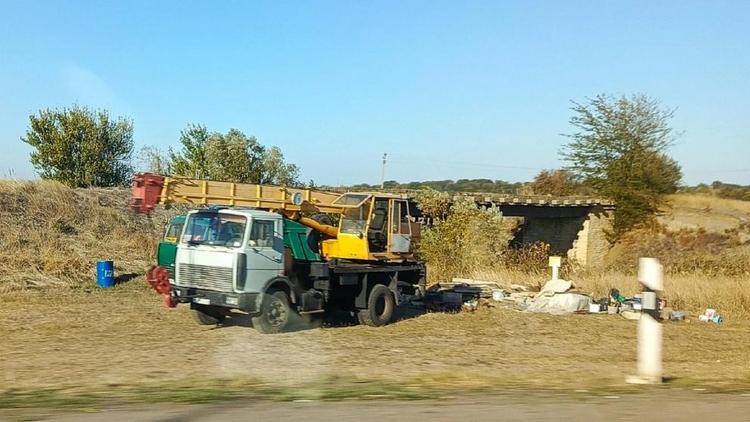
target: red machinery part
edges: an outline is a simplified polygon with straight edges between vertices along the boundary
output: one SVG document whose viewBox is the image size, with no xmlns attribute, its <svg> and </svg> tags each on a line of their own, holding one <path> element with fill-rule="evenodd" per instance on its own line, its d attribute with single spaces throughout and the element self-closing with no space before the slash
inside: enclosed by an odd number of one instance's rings
<svg viewBox="0 0 750 422">
<path fill-rule="evenodd" d="M 156 292 L 162 295 L 165 306 L 172 308 L 176 307 L 177 303 L 176 299 L 172 295 L 172 289 L 170 284 L 168 271 L 164 268 L 159 266 L 153 266 L 146 272 L 146 280 Z"/>
<path fill-rule="evenodd" d="M 164 177 L 153 173 L 138 173 L 133 176 L 132 183 L 132 189 L 131 198 L 129 202 L 129 206 L 130 210 L 139 213 L 150 214 L 158 203 L 160 198 L 162 189 L 164 184 Z"/>
</svg>

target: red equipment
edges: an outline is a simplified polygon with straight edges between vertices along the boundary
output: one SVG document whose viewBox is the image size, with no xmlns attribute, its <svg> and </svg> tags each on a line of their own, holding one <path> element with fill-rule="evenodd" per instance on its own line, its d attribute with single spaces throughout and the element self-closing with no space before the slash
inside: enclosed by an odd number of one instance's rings
<svg viewBox="0 0 750 422">
<path fill-rule="evenodd" d="M 133 176 L 132 193 L 129 203 L 130 210 L 135 212 L 149 214 L 155 207 L 159 200 L 164 183 L 164 177 L 162 176 L 150 173 L 138 173 Z"/>
<path fill-rule="evenodd" d="M 177 302 L 171 294 L 172 290 L 169 280 L 168 270 L 159 266 L 153 266 L 146 272 L 146 279 L 153 289 L 163 296 L 164 305 L 170 308 L 176 308 Z"/>
</svg>

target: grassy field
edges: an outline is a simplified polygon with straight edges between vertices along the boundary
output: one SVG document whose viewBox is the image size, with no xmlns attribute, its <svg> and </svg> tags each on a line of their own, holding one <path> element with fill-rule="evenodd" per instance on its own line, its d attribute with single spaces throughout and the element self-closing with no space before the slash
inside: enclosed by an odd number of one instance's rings
<svg viewBox="0 0 750 422">
<path fill-rule="evenodd" d="M 199 401 L 243 395 L 280 399 L 302 398 L 385 397 L 415 398 L 446 394 L 524 389 L 567 391 L 634 391 L 623 379 L 635 370 L 635 323 L 617 316 L 601 315 L 554 316 L 522 313 L 503 307 L 481 309 L 477 312 L 453 314 L 433 313 L 414 316 L 385 327 L 333 326 L 277 335 L 260 335 L 250 328 L 231 323 L 221 327 L 199 326 L 193 322 L 184 306 L 171 311 L 163 307 L 159 298 L 137 280 L 110 290 L 48 290 L 4 294 L 4 305 L 0 310 L 0 356 L 0 406 L 80 404 L 98 400 Z M 665 369 L 671 388 L 705 388 L 709 390 L 750 390 L 750 366 L 746 365 L 750 348 L 750 321 L 730 319 L 722 326 L 691 321 L 665 324 Z"/>
<path fill-rule="evenodd" d="M 596 315 L 553 316 L 522 313 L 500 306 L 471 313 L 413 315 L 387 327 L 333 326 L 262 337 L 241 321 L 220 327 L 197 326 L 184 306 L 169 311 L 143 281 L 144 268 L 152 262 L 155 242 L 172 210 L 148 218 L 125 213 L 126 190 L 71 190 L 53 182 L 0 182 L 0 243 L 5 249 L 5 258 L 0 263 L 0 358 L 0 407 L 76 405 L 114 399 L 157 401 L 206 401 L 238 395 L 278 399 L 309 398 L 384 397 L 411 398 L 502 390 L 633 391 L 622 380 L 635 369 L 635 323 L 616 316 Z M 709 390 L 750 389 L 750 275 L 667 274 L 665 294 L 672 308 L 688 310 L 693 316 L 689 322 L 665 324 L 665 368 L 670 388 L 705 388 Z M 738 227 L 749 217 L 747 203 L 680 195 L 673 197 L 673 220 L 681 224 L 716 220 L 715 231 Z M 634 276 L 615 272 L 583 273 L 568 275 L 582 291 L 602 298 L 613 286 L 630 295 L 640 290 Z M 107 291 L 92 285 L 95 260 L 115 257 L 117 273 L 133 279 Z M 465 276 L 540 287 L 546 277 L 503 270 L 483 270 Z M 717 308 L 727 322 L 720 326 L 698 322 L 695 316 L 707 307 Z"/>
</svg>

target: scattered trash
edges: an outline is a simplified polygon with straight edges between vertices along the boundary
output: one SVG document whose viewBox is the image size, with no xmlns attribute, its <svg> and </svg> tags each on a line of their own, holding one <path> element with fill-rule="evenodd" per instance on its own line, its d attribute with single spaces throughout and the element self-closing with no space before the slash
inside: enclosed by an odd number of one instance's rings
<svg viewBox="0 0 750 422">
<path fill-rule="evenodd" d="M 675 321 L 682 321 L 686 318 L 687 314 L 685 311 L 671 311 L 670 316 L 669 314 L 669 319 Z"/>
<path fill-rule="evenodd" d="M 440 283 L 440 287 L 451 289 L 458 291 L 457 289 L 466 289 L 465 293 L 471 292 L 479 294 L 476 297 L 488 298 L 492 297 L 493 290 L 502 290 L 502 287 L 495 282 L 490 281 L 460 278 L 453 278 L 451 282 L 446 282 Z"/>
<path fill-rule="evenodd" d="M 495 282 L 460 278 L 455 278 L 450 282 L 441 282 L 432 286 L 418 304 L 431 311 L 446 312 L 473 312 L 483 307 L 494 307 L 493 303 L 512 307 L 521 311 L 559 315 L 574 313 L 582 313 L 620 315 L 627 320 L 639 320 L 642 314 L 642 297 L 639 293 L 631 297 L 626 297 L 616 288 L 610 289 L 608 297 L 604 297 L 594 300 L 590 295 L 575 291 L 575 282 L 561 279 L 548 280 L 539 292 L 533 292 L 529 287 L 517 284 L 509 284 L 504 288 Z M 687 317 L 687 312 L 670 308 L 666 299 L 658 298 L 659 317 L 663 320 L 684 321 Z M 698 318 L 702 321 L 722 324 L 722 318 L 715 309 L 709 308 Z"/>
<path fill-rule="evenodd" d="M 590 303 L 589 306 L 589 313 L 600 313 L 601 311 L 601 305 L 597 303 Z"/>
<path fill-rule="evenodd" d="M 502 301 L 506 299 L 506 297 L 503 291 L 501 290 L 493 290 L 492 294 L 492 298 L 493 300 L 498 302 Z"/>
<path fill-rule="evenodd" d="M 711 308 L 707 308 L 703 314 L 699 316 L 699 320 L 705 322 L 712 322 L 718 325 L 722 323 L 723 321 L 722 317 L 718 314 L 716 310 Z"/>
<path fill-rule="evenodd" d="M 479 305 L 478 299 L 477 301 L 476 299 L 463 303 L 462 308 L 463 311 L 467 311 L 472 312 L 477 310 Z"/>
<path fill-rule="evenodd" d="M 616 302 L 623 303 L 627 298 L 621 294 L 619 290 L 615 288 L 611 288 L 609 294 L 611 299 Z"/>
</svg>

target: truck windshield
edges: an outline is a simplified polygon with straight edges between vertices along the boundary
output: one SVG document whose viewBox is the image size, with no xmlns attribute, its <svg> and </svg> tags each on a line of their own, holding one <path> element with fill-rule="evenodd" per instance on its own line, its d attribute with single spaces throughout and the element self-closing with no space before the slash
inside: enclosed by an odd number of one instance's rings
<svg viewBox="0 0 750 422">
<path fill-rule="evenodd" d="M 365 206 L 361 206 L 357 208 L 345 208 L 341 218 L 341 232 L 353 234 L 363 234 L 365 230 L 366 222 Z"/>
<path fill-rule="evenodd" d="M 218 213 L 198 213 L 190 215 L 186 224 L 186 228 L 182 238 L 182 243 L 186 243 L 195 245 L 200 244 L 222 246 L 238 247 L 242 245 L 247 219 L 242 216 Z"/>
</svg>

